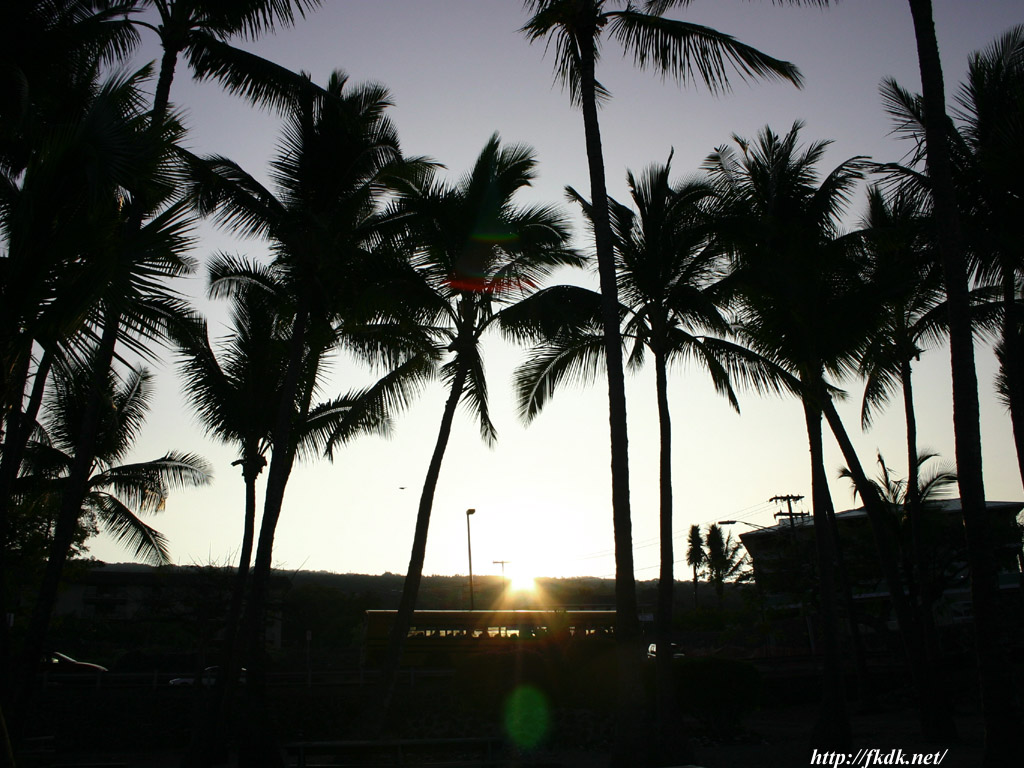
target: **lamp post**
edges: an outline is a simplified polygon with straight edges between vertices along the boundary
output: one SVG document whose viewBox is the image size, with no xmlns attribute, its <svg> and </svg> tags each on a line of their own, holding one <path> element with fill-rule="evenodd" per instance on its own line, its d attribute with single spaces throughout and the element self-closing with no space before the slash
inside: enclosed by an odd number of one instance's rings
<svg viewBox="0 0 1024 768">
<path fill-rule="evenodd" d="M 769 527 L 767 527 L 745 521 L 731 520 L 722 520 L 717 522 L 718 525 L 723 526 L 729 525 L 742 524 L 747 525 L 757 530 L 769 530 Z"/>
<path fill-rule="evenodd" d="M 470 516 L 476 512 L 475 508 L 470 508 L 466 510 L 467 531 L 467 542 L 469 566 L 470 603 L 470 609 L 475 611 L 474 589 L 472 565 L 471 532 L 470 534 Z"/>
</svg>

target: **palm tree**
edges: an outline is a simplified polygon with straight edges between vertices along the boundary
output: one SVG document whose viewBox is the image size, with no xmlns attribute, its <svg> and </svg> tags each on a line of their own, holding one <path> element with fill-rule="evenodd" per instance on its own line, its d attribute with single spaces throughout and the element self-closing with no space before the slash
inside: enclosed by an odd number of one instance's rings
<svg viewBox="0 0 1024 768">
<path fill-rule="evenodd" d="M 1024 128 L 1018 118 L 1024 108 L 1024 24 L 1009 30 L 989 46 L 971 57 L 967 79 L 956 96 L 958 130 L 950 132 L 950 140 L 956 143 L 954 170 L 958 184 L 967 192 L 958 199 L 966 237 L 972 253 L 974 270 L 980 283 L 997 287 L 1002 314 L 1000 337 L 1000 368 L 1007 386 L 1010 413 L 1021 478 L 1024 483 L 1024 361 L 1019 344 L 1014 343 L 1021 320 L 1021 298 L 1024 293 L 1024 265 L 1017 236 L 1011 223 L 1024 212 L 1020 192 L 1020 181 L 1015 172 L 1024 169 Z"/>
<path fill-rule="evenodd" d="M 492 445 L 498 436 L 489 416 L 488 397 L 480 340 L 489 329 L 502 324 L 504 308 L 516 304 L 556 267 L 581 263 L 576 254 L 567 247 L 569 228 L 563 216 L 553 207 L 517 207 L 514 195 L 531 184 L 537 164 L 532 149 L 523 145 L 502 146 L 495 134 L 484 147 L 473 168 L 454 185 L 428 176 L 399 187 L 398 213 L 408 222 L 412 262 L 427 289 L 416 300 L 425 312 L 424 324 L 435 336 L 437 349 L 448 354 L 439 371 L 448 388 L 448 395 L 419 501 L 413 545 L 398 611 L 390 636 L 386 665 L 383 716 L 390 710 L 396 677 L 422 574 L 432 504 L 457 406 L 465 401 L 477 417 L 482 439 Z"/>
<path fill-rule="evenodd" d="M 922 352 L 921 344 L 942 342 L 948 325 L 940 272 L 933 258 L 933 248 L 921 198 L 904 186 L 896 189 L 888 199 L 879 187 L 869 190 L 865 237 L 871 262 L 869 279 L 875 282 L 886 298 L 882 308 L 882 321 L 863 352 L 859 364 L 866 383 L 862 404 L 862 426 L 866 429 L 871 423 L 874 410 L 885 404 L 898 387 L 902 391 L 906 429 L 908 473 L 907 490 L 907 508 L 912 540 L 917 541 L 916 521 L 919 502 L 917 427 L 913 400 L 912 365 Z M 920 581 L 919 576 L 910 582 L 912 599 L 915 584 Z"/>
<path fill-rule="evenodd" d="M 179 56 L 184 53 L 196 79 L 216 78 L 230 93 L 241 93 L 253 103 L 267 106 L 286 107 L 295 89 L 311 85 L 308 80 L 256 55 L 230 45 L 227 40 L 237 36 L 250 40 L 274 29 L 276 25 L 289 26 L 308 11 L 320 6 L 323 0 L 128 0 L 134 13 L 155 7 L 160 23 L 151 24 L 137 17 L 131 23 L 157 33 L 163 51 L 152 108 L 155 119 L 160 120 L 168 109 L 170 90 Z"/>
<path fill-rule="evenodd" d="M 784 138 L 765 128 L 754 144 L 734 136 L 739 151 L 723 145 L 704 164 L 720 193 L 722 216 L 716 227 L 723 246 L 731 252 L 734 263 L 732 278 L 741 294 L 737 330 L 741 341 L 777 365 L 790 378 L 790 389 L 802 398 L 811 455 L 813 509 L 821 590 L 822 630 L 826 664 L 822 710 L 831 712 L 816 724 L 816 738 L 821 744 L 838 746 L 849 742 L 849 725 L 843 699 L 836 608 L 836 542 L 830 518 L 833 511 L 823 462 L 821 420 L 829 390 L 825 373 L 844 376 L 861 345 L 871 312 L 870 297 L 861 282 L 855 239 L 841 236 L 837 221 L 854 185 L 863 175 L 865 160 L 854 157 L 842 163 L 817 184 L 816 168 L 829 142 L 815 142 L 803 150 L 798 144 L 801 125 L 798 121 Z"/>
<path fill-rule="evenodd" d="M 748 559 L 741 542 L 733 540 L 731 532 L 723 536 L 721 528 L 717 524 L 713 524 L 708 527 L 706 535 L 706 564 L 709 582 L 713 585 L 721 608 L 724 596 L 724 585 L 726 580 L 738 576 L 748 564 Z"/>
<path fill-rule="evenodd" d="M 610 202 L 618 284 L 622 294 L 623 339 L 631 348 L 628 364 L 631 368 L 641 367 L 648 351 L 654 356 L 660 435 L 660 563 L 657 642 L 667 653 L 659 655 L 658 676 L 663 725 L 673 718 L 670 634 L 674 581 L 671 425 L 668 397 L 668 366 L 675 361 L 696 360 L 707 369 L 717 390 L 738 410 L 728 374 L 757 375 L 748 369 L 755 363 L 745 349 L 709 334 L 727 335 L 730 326 L 717 306 L 726 300 L 719 292 L 720 256 L 708 243 L 705 207 L 712 192 L 705 183 L 694 181 L 672 186 L 670 163 L 651 167 L 637 179 L 630 171 L 626 176 L 635 210 L 614 201 Z M 520 413 L 530 421 L 564 379 L 589 379 L 604 362 L 599 294 L 580 287 L 556 286 L 526 299 L 512 312 L 534 318 L 541 341 L 516 373 L 516 388 L 520 396 Z M 593 207 L 570 187 L 568 194 L 592 218 Z"/>
<path fill-rule="evenodd" d="M 825 416 L 863 499 L 904 645 L 904 651 L 920 699 L 923 732 L 937 739 L 950 732 L 948 714 L 939 707 L 939 698 L 931 694 L 919 628 L 903 589 L 885 506 L 871 486 L 833 402 L 833 389 L 825 374 L 841 377 L 851 372 L 881 314 L 877 288 L 864 279 L 867 269 L 858 234 L 841 236 L 837 221 L 851 190 L 866 166 L 862 157 L 843 162 L 817 185 L 814 169 L 828 142 L 817 142 L 798 155 L 796 148 L 799 122 L 783 140 L 764 130 L 755 148 L 740 140 L 742 159 L 727 147 L 708 158 L 709 168 L 726 202 L 721 234 L 737 260 L 735 276 L 743 294 L 739 331 L 752 347 L 777 361 L 781 376 L 790 376 L 788 387 L 802 398 L 811 446 L 814 505 L 824 612 L 830 614 L 838 540 L 821 454 L 821 417 Z M 835 696 L 832 686 L 841 684 L 834 666 L 825 679 L 824 696 Z M 819 723 L 821 738 L 846 738 L 830 723 Z M 825 649 L 836 665 L 834 639 L 825 634 Z"/>
<path fill-rule="evenodd" d="M 390 217 L 380 207 L 388 181 L 422 172 L 424 162 L 403 158 L 396 133 L 384 110 L 391 104 L 386 90 L 379 86 L 348 87 L 345 75 L 334 72 L 322 94 L 307 88 L 295 98 L 288 115 L 280 149 L 272 165 L 273 191 L 225 157 L 212 157 L 195 166 L 191 197 L 198 208 L 241 235 L 268 239 L 273 260 L 267 267 L 228 257 L 216 263 L 211 275 L 212 296 L 229 296 L 243 290 L 260 290 L 273 301 L 276 314 L 284 319 L 280 384 L 272 405 L 270 436 L 271 455 L 245 628 L 248 662 L 254 673 L 248 687 L 254 697 L 259 687 L 263 632 L 261 619 L 269 577 L 274 537 L 287 483 L 299 447 L 303 426 L 319 414 L 312 406 L 326 352 L 343 345 L 369 362 L 392 362 L 423 348 L 418 335 L 382 324 L 383 309 L 395 310 L 393 278 L 399 254 L 389 245 L 394 239 L 385 229 Z M 334 444 L 347 435 L 344 430 L 332 441 L 330 425 L 325 425 L 320 441 Z"/>
<path fill-rule="evenodd" d="M 238 448 L 239 456 L 232 466 L 240 466 L 245 489 L 243 527 L 237 570 L 224 632 L 224 645 L 215 699 L 204 721 L 205 737 L 211 738 L 220 731 L 221 712 L 237 674 L 238 661 L 237 645 L 244 595 L 249 576 L 254 539 L 257 502 L 256 482 L 265 466 L 277 390 L 280 385 L 283 352 L 281 340 L 273 337 L 278 323 L 266 299 L 254 290 L 239 295 L 232 307 L 232 332 L 217 355 L 210 341 L 206 323 L 200 320 L 172 328 L 172 336 L 180 355 L 180 369 L 191 405 L 208 435 Z M 195 737 L 194 744 L 202 743 L 207 739 Z"/>
<path fill-rule="evenodd" d="M 9 510 L 15 480 L 39 411 L 56 348 L 81 329 L 83 313 L 74 293 L 60 291 L 68 285 L 63 271 L 85 249 L 85 240 L 98 232 L 88 212 L 94 193 L 103 187 L 100 178 L 125 174 L 126 166 L 111 162 L 113 147 L 124 151 L 123 134 L 109 130 L 113 90 L 98 98 L 97 75 L 101 63 L 117 58 L 131 34 L 115 13 L 80 0 L 37 0 L 4 4 L 0 12 L 0 240 L 5 253 L 0 262 L 0 432 L 3 438 L 0 472 L 0 611 L 7 616 L 5 578 L 9 574 L 6 549 Z M 22 668 L 11 666 L 7 622 L 0 629 L 0 697 L 7 706 Z"/>
<path fill-rule="evenodd" d="M 985 765 L 1001 765 L 1012 759 L 1020 721 L 1012 692 L 1005 679 L 1005 655 L 997 636 L 997 599 L 998 579 L 986 512 L 981 447 L 980 410 L 968 292 L 969 282 L 950 148 L 943 76 L 930 0 L 909 0 L 921 73 L 926 161 L 932 192 L 939 251 L 946 287 L 949 317 L 954 430 L 957 472 L 968 548 L 979 677 L 986 728 Z"/>
<path fill-rule="evenodd" d="M 225 627 L 222 660 L 208 714 L 193 739 L 192 762 L 209 761 L 227 713 L 226 708 L 239 667 L 238 638 L 245 590 L 249 579 L 257 504 L 256 481 L 265 466 L 287 349 L 287 321 L 262 291 L 241 289 L 232 303 L 232 331 L 215 352 L 205 322 L 198 320 L 171 330 L 181 356 L 181 368 L 189 398 L 209 436 L 237 446 L 240 456 L 232 465 L 241 467 L 245 488 L 244 520 L 238 567 Z M 320 453 L 329 436 L 337 445 L 365 432 L 386 433 L 389 428 L 388 399 L 395 394 L 395 379 L 408 373 L 399 369 L 364 391 L 352 392 L 331 401 L 311 407 L 306 423 L 296 425 L 297 443 L 302 452 L 309 455 Z M 210 266 L 215 275 L 234 266 L 226 256 L 218 255 Z M 311 369 L 319 366 L 323 350 L 314 348 L 307 364 Z M 318 373 L 310 372 L 315 384 Z"/>
<path fill-rule="evenodd" d="M 688 545 L 686 557 L 686 563 L 692 567 L 694 611 L 698 608 L 698 587 L 700 571 L 707 565 L 707 555 L 704 548 L 704 544 L 699 525 L 693 524 L 690 528 L 688 536 Z"/>
<path fill-rule="evenodd" d="M 147 356 L 149 343 L 160 337 L 169 318 L 182 314 L 184 303 L 166 281 L 188 273 L 193 265 L 183 254 L 190 243 L 191 218 L 184 203 L 171 200 L 175 168 L 174 144 L 181 129 L 169 120 L 161 132 L 152 131 L 141 107 L 140 87 L 148 72 L 144 69 L 87 90 L 79 122 L 57 128 L 59 134 L 77 126 L 100 139 L 99 146 L 84 144 L 72 159 L 64 200 L 70 192 L 80 196 L 67 223 L 81 222 L 80 241 L 61 253 L 60 268 L 43 275 L 45 287 L 61 298 L 57 330 L 46 338 L 51 359 L 58 352 L 89 362 L 95 398 L 82 414 L 83 422 L 61 502 L 55 530 L 54 558 L 48 566 L 25 638 L 23 670 L 32 671 L 46 633 L 68 547 L 74 537 L 82 500 L 86 493 L 104 406 L 104 387 L 118 344 Z M 31 168 L 24 173 L 24 185 L 61 167 L 41 169 L 38 177 Z M 27 259 L 39 244 L 19 239 L 16 245 L 27 249 Z M 26 698 L 32 691 L 28 679 L 21 688 Z M 91 338 L 96 342 L 81 351 Z"/>
<path fill-rule="evenodd" d="M 728 36 L 704 26 L 666 18 L 663 14 L 674 6 L 687 6 L 688 0 L 648 0 L 641 11 L 629 1 L 621 10 L 607 10 L 604 0 L 527 0 L 524 4 L 532 16 L 522 30 L 532 42 L 543 38 L 554 44 L 557 77 L 568 87 L 571 101 L 582 108 L 591 187 L 594 233 L 602 299 L 602 321 L 608 376 L 613 512 L 616 566 L 617 637 L 622 663 L 635 666 L 633 646 L 639 634 L 635 590 L 629 498 L 628 449 L 625 396 L 618 320 L 618 296 L 603 155 L 597 106 L 610 93 L 597 81 L 595 72 L 601 38 L 606 29 L 633 55 L 637 66 L 672 75 L 684 83 L 696 78 L 714 92 L 729 89 L 730 67 L 739 79 L 782 78 L 799 85 L 800 75 L 794 66 L 766 55 Z M 623 671 L 622 714 L 638 710 L 635 699 L 639 694 L 632 682 L 635 676 Z M 624 741 L 619 743 L 617 761 L 626 762 L 636 758 Z"/>
<path fill-rule="evenodd" d="M 138 516 L 162 511 L 170 490 L 207 484 L 212 476 L 205 460 L 195 455 L 170 452 L 160 458 L 144 462 L 124 463 L 142 427 L 152 395 L 151 374 L 141 370 L 132 372 L 123 380 L 117 380 L 112 372 L 108 373 L 107 403 L 97 443 L 96 456 L 76 525 L 94 529 L 96 523 L 135 556 L 158 566 L 170 562 L 165 538 Z M 23 470 L 15 489 L 16 503 L 33 507 L 47 515 L 60 500 L 74 457 L 78 430 L 91 395 L 89 370 L 76 365 L 70 369 L 60 368 L 44 408 L 44 419 L 27 449 Z"/>
<path fill-rule="evenodd" d="M 945 569 L 936 565 L 939 538 L 948 539 L 949 531 L 936 529 L 934 508 L 936 501 L 950 492 L 957 480 L 955 471 L 943 466 L 926 474 L 922 474 L 923 466 L 936 457 L 936 453 L 919 453 L 915 460 L 915 471 L 905 479 L 898 478 L 886 464 L 880 452 L 877 458 L 879 473 L 871 485 L 888 508 L 901 553 L 904 571 L 919 614 L 928 662 L 933 663 L 935 632 L 933 606 L 949 585 L 943 582 Z M 839 475 L 852 481 L 852 474 L 844 466 Z M 914 493 L 910 487 L 912 481 L 919 485 Z M 854 484 L 854 498 L 859 495 Z M 933 674 L 939 677 L 938 671 L 934 669 Z"/>
</svg>

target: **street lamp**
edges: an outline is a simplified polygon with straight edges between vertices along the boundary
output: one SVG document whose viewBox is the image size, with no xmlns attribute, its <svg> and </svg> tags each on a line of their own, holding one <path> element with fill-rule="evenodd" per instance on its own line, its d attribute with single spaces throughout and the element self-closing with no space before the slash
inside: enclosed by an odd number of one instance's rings
<svg viewBox="0 0 1024 768">
<path fill-rule="evenodd" d="M 466 510 L 467 530 L 467 541 L 469 565 L 470 599 L 470 609 L 475 610 L 473 575 L 472 566 L 471 534 L 470 531 L 470 516 L 476 512 L 475 508 L 470 508 Z"/>
<path fill-rule="evenodd" d="M 731 520 L 721 520 L 716 523 L 721 526 L 738 524 L 742 524 L 747 525 L 755 529 L 760 530 L 769 530 L 771 527 L 767 527 L 745 521 Z"/>
</svg>

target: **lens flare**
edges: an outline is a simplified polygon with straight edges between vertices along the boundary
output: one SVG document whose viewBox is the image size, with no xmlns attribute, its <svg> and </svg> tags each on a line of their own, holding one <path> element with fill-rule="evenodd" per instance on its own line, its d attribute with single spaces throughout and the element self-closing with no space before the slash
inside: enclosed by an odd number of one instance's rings
<svg viewBox="0 0 1024 768">
<path fill-rule="evenodd" d="M 532 749 L 540 744 L 549 729 L 550 721 L 549 706 L 545 695 L 535 687 L 528 685 L 522 685 L 517 687 L 507 699 L 505 705 L 504 722 L 507 735 L 516 746 L 522 749 Z"/>
</svg>

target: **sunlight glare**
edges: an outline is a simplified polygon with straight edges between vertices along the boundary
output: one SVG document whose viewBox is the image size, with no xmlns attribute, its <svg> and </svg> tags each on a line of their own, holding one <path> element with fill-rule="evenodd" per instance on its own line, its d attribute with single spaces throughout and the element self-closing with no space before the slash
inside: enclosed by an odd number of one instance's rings
<svg viewBox="0 0 1024 768">
<path fill-rule="evenodd" d="M 509 575 L 509 590 L 512 592 L 532 592 L 536 590 L 535 575 L 527 569 L 518 568 L 511 571 Z"/>
</svg>

